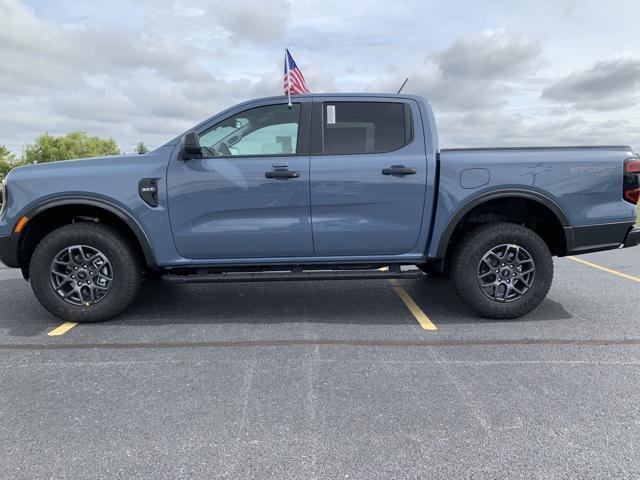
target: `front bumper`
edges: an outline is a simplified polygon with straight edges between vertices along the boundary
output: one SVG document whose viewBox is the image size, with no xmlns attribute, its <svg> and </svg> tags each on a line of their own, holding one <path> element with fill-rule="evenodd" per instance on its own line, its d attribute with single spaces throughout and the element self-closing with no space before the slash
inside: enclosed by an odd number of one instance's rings
<svg viewBox="0 0 640 480">
<path fill-rule="evenodd" d="M 6 236 L 0 236 L 0 262 L 1 262 L 8 267 L 14 268 L 18 268 L 17 249 L 17 245 L 16 238 L 12 235 L 8 235 Z"/>
<path fill-rule="evenodd" d="M 636 246 L 640 244 L 640 226 L 637 226 L 630 230 L 625 239 L 623 246 L 625 248 Z"/>
</svg>

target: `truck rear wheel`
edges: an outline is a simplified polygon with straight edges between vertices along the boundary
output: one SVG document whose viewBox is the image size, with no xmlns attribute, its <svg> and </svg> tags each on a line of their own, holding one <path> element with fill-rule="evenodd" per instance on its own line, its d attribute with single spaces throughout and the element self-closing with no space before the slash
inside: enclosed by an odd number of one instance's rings
<svg viewBox="0 0 640 480">
<path fill-rule="evenodd" d="M 508 223 L 496 223 L 481 226 L 472 231 L 458 244 L 453 256 L 450 272 L 454 288 L 457 294 L 464 303 L 483 317 L 498 319 L 516 318 L 528 313 L 537 307 L 546 296 L 553 280 L 553 263 L 552 256 L 545 242 L 533 231 L 520 225 Z"/>
<path fill-rule="evenodd" d="M 78 223 L 61 227 L 48 234 L 37 246 L 32 256 L 29 268 L 31 285 L 37 299 L 46 310 L 65 321 L 82 322 L 97 322 L 109 319 L 121 313 L 136 297 L 142 280 L 143 272 L 138 255 L 126 238 L 113 228 L 107 225 L 96 223 Z"/>
</svg>

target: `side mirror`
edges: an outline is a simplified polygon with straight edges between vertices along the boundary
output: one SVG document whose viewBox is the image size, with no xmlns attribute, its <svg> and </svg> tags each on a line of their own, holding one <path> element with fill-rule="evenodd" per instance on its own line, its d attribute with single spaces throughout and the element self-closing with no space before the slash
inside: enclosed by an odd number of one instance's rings
<svg viewBox="0 0 640 480">
<path fill-rule="evenodd" d="M 202 150 L 199 143 L 199 138 L 196 132 L 189 132 L 183 136 L 182 143 L 182 156 L 185 160 L 193 158 L 198 158 L 202 157 Z"/>
</svg>

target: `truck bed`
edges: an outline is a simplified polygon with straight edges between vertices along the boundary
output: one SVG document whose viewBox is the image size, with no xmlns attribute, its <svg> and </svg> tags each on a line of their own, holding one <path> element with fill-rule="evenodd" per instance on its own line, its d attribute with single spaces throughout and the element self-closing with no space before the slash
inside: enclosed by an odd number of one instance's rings
<svg viewBox="0 0 640 480">
<path fill-rule="evenodd" d="M 439 154 L 439 186 L 433 236 L 437 238 L 442 235 L 446 240 L 448 231 L 457 219 L 476 204 L 484 201 L 498 191 L 506 197 L 511 193 L 516 197 L 520 194 L 535 195 L 549 206 L 564 220 L 563 225 L 568 228 L 567 237 L 571 240 L 567 254 L 607 248 L 615 248 L 634 223 L 636 207 L 622 198 L 622 179 L 625 159 L 635 156 L 631 147 L 623 145 L 599 145 L 591 146 L 465 148 L 440 149 Z M 442 251 L 441 243 L 430 247 L 430 256 L 438 259 Z"/>
</svg>

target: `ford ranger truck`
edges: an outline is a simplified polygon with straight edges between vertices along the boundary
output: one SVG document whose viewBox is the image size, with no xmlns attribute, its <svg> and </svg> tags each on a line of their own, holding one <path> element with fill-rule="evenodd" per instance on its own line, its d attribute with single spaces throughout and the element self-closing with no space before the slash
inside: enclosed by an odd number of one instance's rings
<svg viewBox="0 0 640 480">
<path fill-rule="evenodd" d="M 515 318 L 534 310 L 546 296 L 553 279 L 553 258 L 638 245 L 640 229 L 634 226 L 640 187 L 640 158 L 627 146 L 523 148 L 440 149 L 433 112 L 428 102 L 419 96 L 378 94 L 316 94 L 296 97 L 289 108 L 285 97 L 259 99 L 237 105 L 208 119 L 150 153 L 39 164 L 13 169 L 3 183 L 0 222 L 0 258 L 8 267 L 19 267 L 45 310 L 67 321 L 96 322 L 118 315 L 134 300 L 144 278 L 159 277 L 172 283 L 405 278 L 418 278 L 428 274 L 448 275 L 461 301 L 481 316 L 497 319 Z"/>
</svg>

